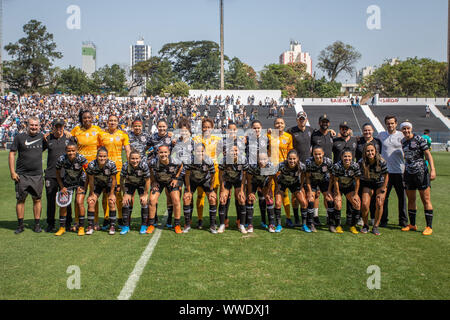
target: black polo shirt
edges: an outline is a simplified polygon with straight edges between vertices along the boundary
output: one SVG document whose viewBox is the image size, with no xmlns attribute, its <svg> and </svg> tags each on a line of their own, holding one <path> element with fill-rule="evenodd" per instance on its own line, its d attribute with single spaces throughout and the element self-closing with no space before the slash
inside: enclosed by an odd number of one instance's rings
<svg viewBox="0 0 450 320">
<path fill-rule="evenodd" d="M 311 147 L 313 148 L 316 146 L 320 146 L 323 148 L 325 157 L 332 158 L 333 138 L 330 131 L 327 132 L 327 134 L 323 135 L 321 131 L 316 129 L 312 134 L 311 139 Z"/>
<path fill-rule="evenodd" d="M 334 138 L 333 143 L 332 151 L 333 153 L 333 162 L 335 163 L 339 161 L 341 157 L 342 151 L 346 148 L 350 149 L 352 151 L 352 155 L 353 159 L 355 158 L 355 154 L 357 146 L 357 141 L 356 137 L 350 137 L 348 141 L 347 141 L 342 137 L 341 137 Z"/>
<path fill-rule="evenodd" d="M 65 149 L 71 139 L 66 137 L 64 133 L 60 138 L 56 138 L 52 132 L 47 138 L 48 152 L 47 163 L 47 167 L 45 171 L 45 178 L 56 178 L 56 163 L 60 156 L 65 154 Z M 62 170 L 62 176 L 64 176 L 64 170 Z"/>
<path fill-rule="evenodd" d="M 299 156 L 301 162 L 305 163 L 308 158 L 310 157 L 311 153 L 311 138 L 314 131 L 311 127 L 308 126 L 307 125 L 303 131 L 297 126 L 290 128 L 286 131 L 291 134 L 293 139 L 293 145 L 294 149 L 298 152 Z"/>
</svg>

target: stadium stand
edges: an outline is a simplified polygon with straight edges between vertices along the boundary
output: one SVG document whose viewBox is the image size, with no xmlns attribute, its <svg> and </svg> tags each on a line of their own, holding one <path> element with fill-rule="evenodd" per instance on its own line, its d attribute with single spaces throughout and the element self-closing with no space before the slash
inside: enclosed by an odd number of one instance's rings
<svg viewBox="0 0 450 320">
<path fill-rule="evenodd" d="M 370 123 L 372 122 L 365 116 L 360 107 L 352 107 L 348 105 L 330 105 L 326 106 L 318 105 L 303 105 L 303 110 L 307 113 L 310 124 L 314 128 L 318 128 L 318 120 L 321 115 L 325 114 L 329 117 L 330 121 L 330 128 L 338 132 L 339 130 L 339 124 L 344 121 L 347 121 L 353 131 L 353 135 L 360 135 L 361 133 L 360 126 L 367 122 Z"/>
<path fill-rule="evenodd" d="M 389 114 L 397 116 L 399 123 L 408 120 L 412 123 L 414 132 L 418 134 L 422 134 L 424 129 L 430 129 L 431 133 L 430 135 L 434 142 L 447 142 L 450 138 L 450 134 L 449 130 L 443 122 L 431 113 L 429 118 L 426 118 L 425 114 L 425 105 L 384 105 L 379 105 L 375 106 L 370 106 L 373 112 L 380 120 L 384 125 L 384 117 Z"/>
</svg>

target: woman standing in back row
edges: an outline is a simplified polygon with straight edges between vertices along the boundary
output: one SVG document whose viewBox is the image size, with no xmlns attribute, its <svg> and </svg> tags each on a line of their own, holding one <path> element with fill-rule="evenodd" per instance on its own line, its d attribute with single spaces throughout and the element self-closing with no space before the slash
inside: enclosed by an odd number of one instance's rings
<svg viewBox="0 0 450 320">
<path fill-rule="evenodd" d="M 411 122 L 404 122 L 399 126 L 404 136 L 402 140 L 402 145 L 405 161 L 405 167 L 404 180 L 408 202 L 408 212 L 410 224 L 403 228 L 402 231 L 417 231 L 416 220 L 416 214 L 417 210 L 416 203 L 416 191 L 417 189 L 424 207 L 425 217 L 427 226 L 422 234 L 425 235 L 431 235 L 432 231 L 433 209 L 431 201 L 430 188 L 430 182 L 436 178 L 436 173 L 433 158 L 429 150 L 428 144 L 425 139 L 413 133 Z M 431 169 L 429 171 L 424 159 L 425 157 L 428 161 Z"/>
</svg>

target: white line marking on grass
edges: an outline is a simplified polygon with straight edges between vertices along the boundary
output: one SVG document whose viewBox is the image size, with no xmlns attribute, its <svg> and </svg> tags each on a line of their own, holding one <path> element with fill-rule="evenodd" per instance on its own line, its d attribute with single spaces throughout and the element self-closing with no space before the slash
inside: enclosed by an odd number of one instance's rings
<svg viewBox="0 0 450 320">
<path fill-rule="evenodd" d="M 129 300 L 133 294 L 133 293 L 146 265 L 152 254 L 154 250 L 161 235 L 162 229 L 165 227 L 167 215 L 165 215 L 162 220 L 163 220 L 161 228 L 155 228 L 154 233 L 147 246 L 142 254 L 140 258 L 137 262 L 133 270 L 130 274 L 128 279 L 117 298 L 119 300 Z"/>
</svg>

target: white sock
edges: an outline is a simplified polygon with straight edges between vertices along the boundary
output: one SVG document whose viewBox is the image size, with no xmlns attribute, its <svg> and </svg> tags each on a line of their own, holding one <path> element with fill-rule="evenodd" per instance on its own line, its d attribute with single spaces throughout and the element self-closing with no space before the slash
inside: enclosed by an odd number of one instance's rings
<svg viewBox="0 0 450 320">
<path fill-rule="evenodd" d="M 319 208 L 318 210 L 318 208 L 314 208 L 314 217 L 318 217 Z"/>
</svg>

